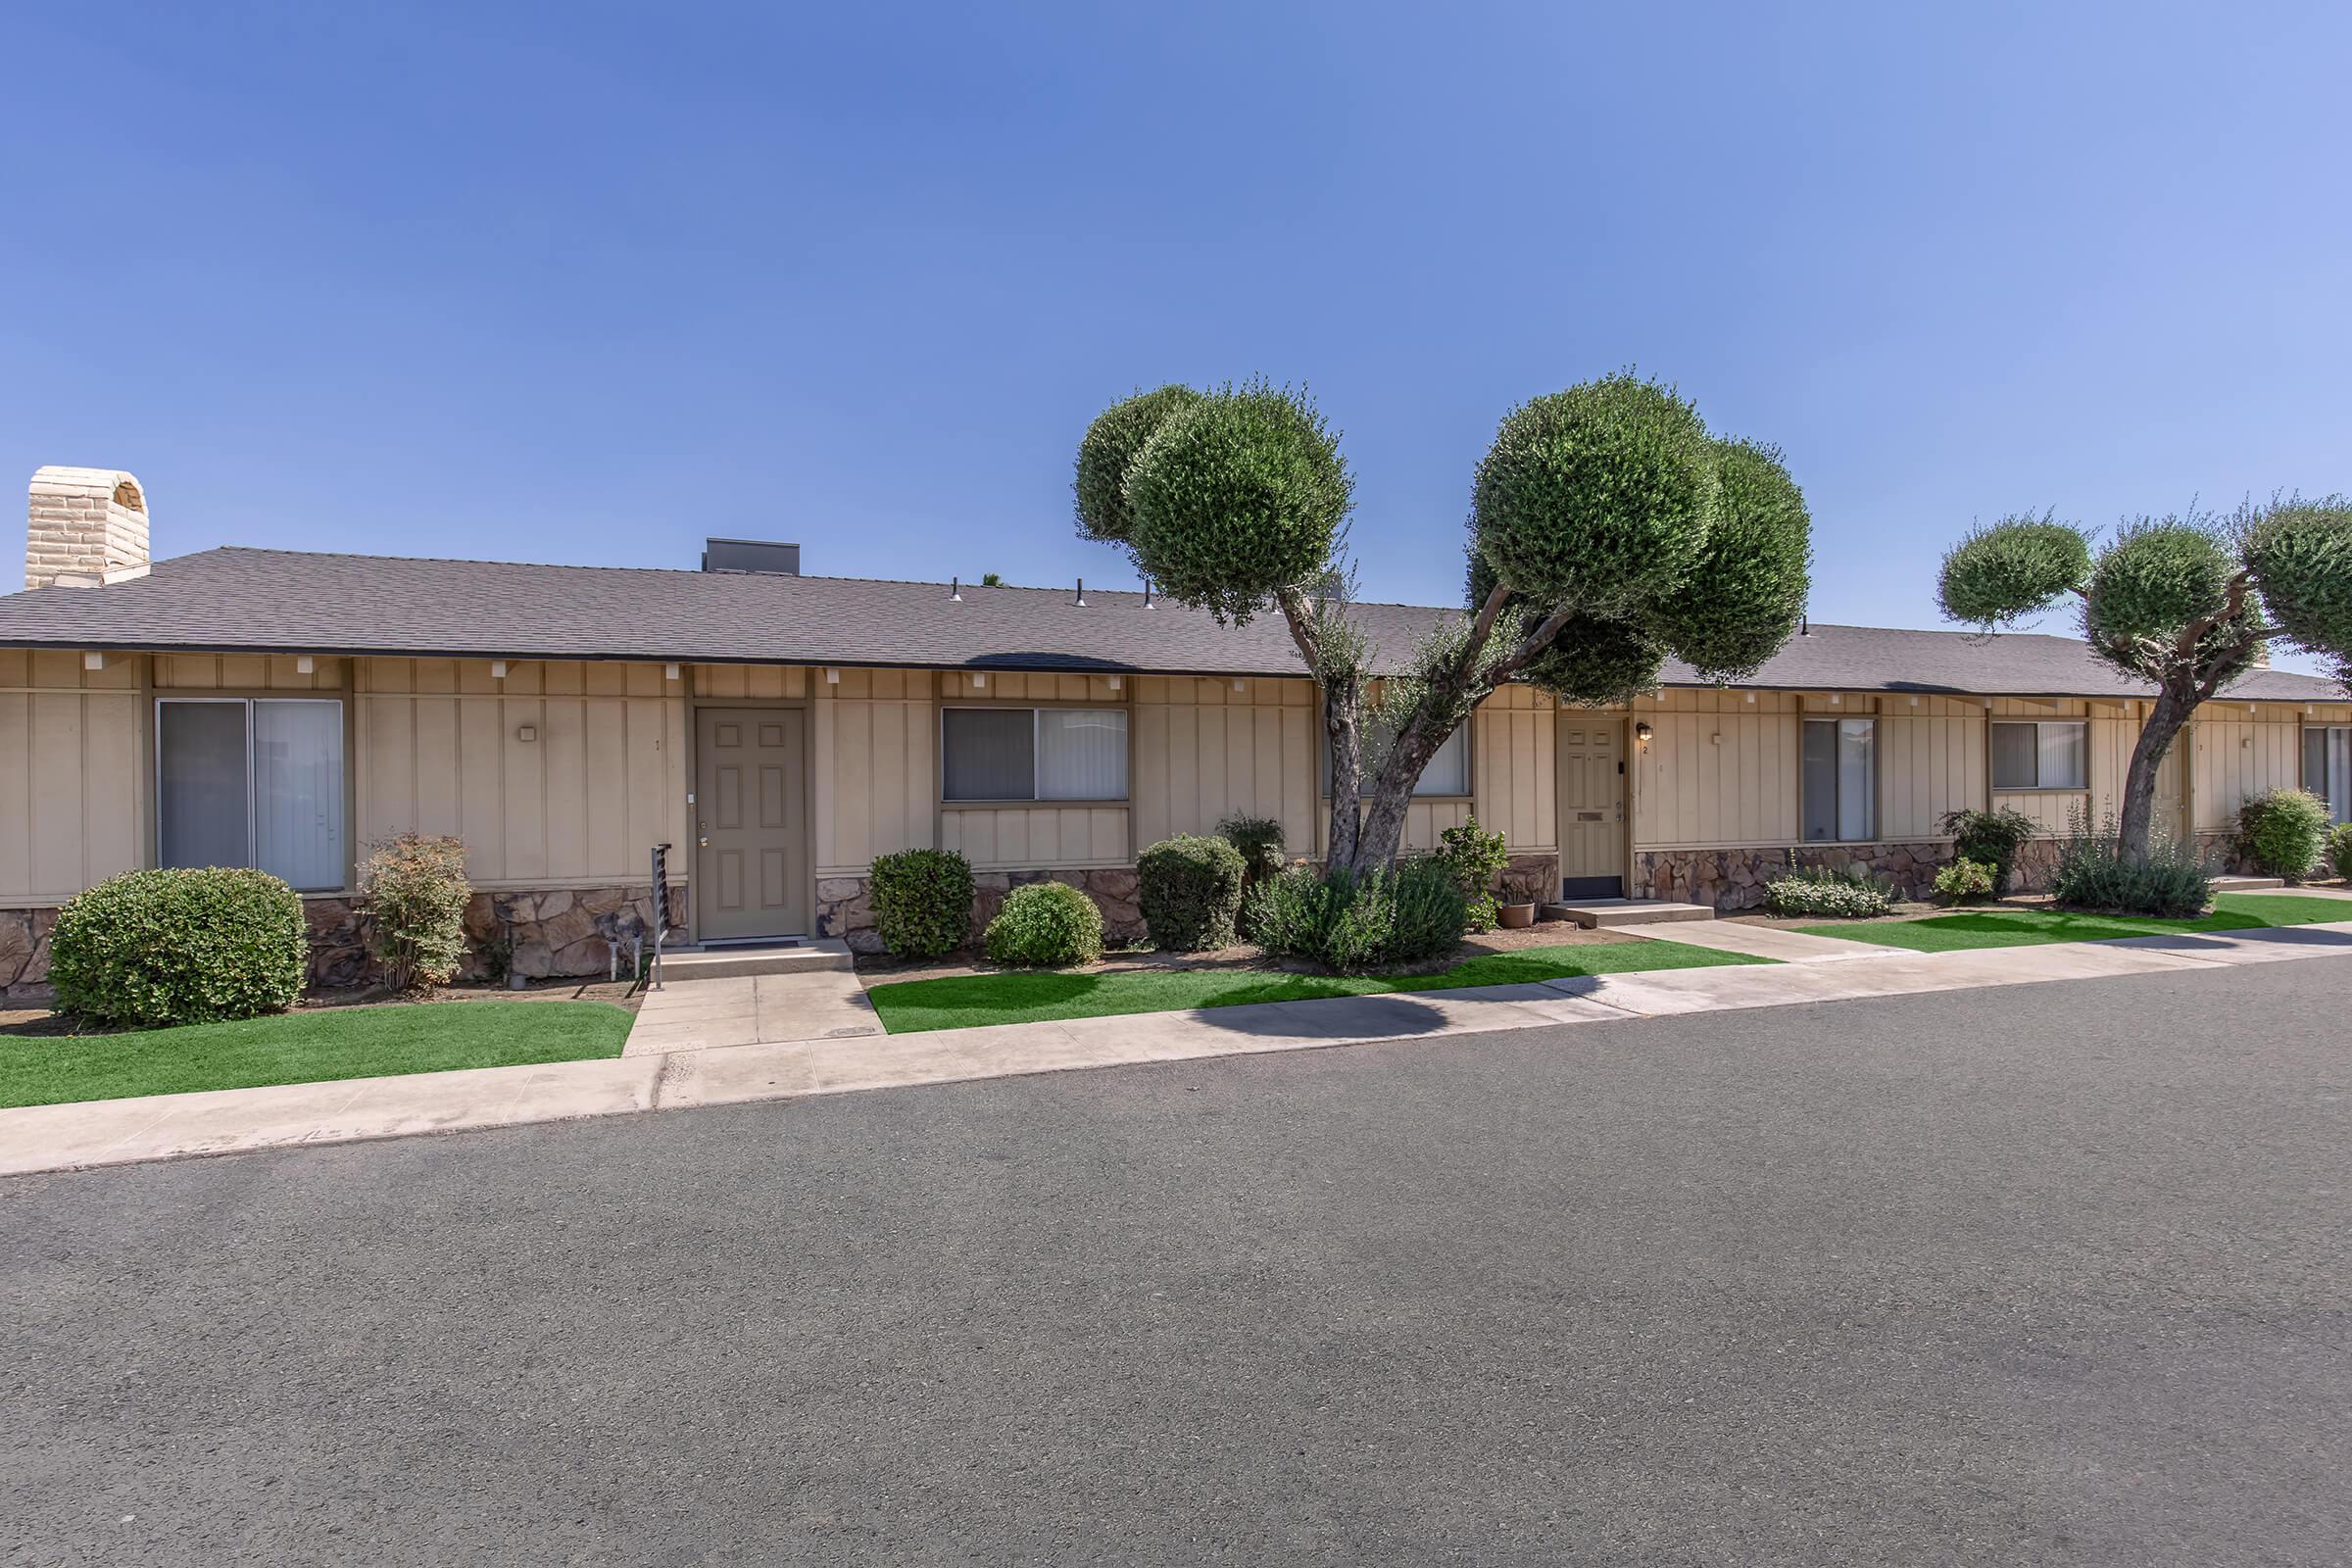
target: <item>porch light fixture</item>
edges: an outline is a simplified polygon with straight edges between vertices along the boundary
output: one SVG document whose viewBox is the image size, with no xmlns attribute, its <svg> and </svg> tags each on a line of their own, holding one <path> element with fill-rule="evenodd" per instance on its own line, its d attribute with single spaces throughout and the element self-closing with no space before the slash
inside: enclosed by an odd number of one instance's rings
<svg viewBox="0 0 2352 1568">
<path fill-rule="evenodd" d="M 102 652 L 85 652 L 82 661 L 84 669 L 93 671 L 102 670 L 106 667 L 106 655 Z"/>
<path fill-rule="evenodd" d="M 663 676 L 666 681 L 675 681 L 680 679 L 680 665 L 675 662 L 664 663 Z"/>
<path fill-rule="evenodd" d="M 508 661 L 503 660 L 493 660 L 491 663 L 491 674 L 494 679 L 503 679 L 507 677 L 509 668 Z"/>
<path fill-rule="evenodd" d="M 1107 679 L 1108 690 L 1117 691 L 1121 689 L 1121 677 L 1117 675 L 1109 675 Z"/>
<path fill-rule="evenodd" d="M 308 675 L 314 673 L 316 667 L 314 656 L 304 655 L 297 657 L 296 663 L 297 673 Z"/>
<path fill-rule="evenodd" d="M 826 680 L 828 685 L 839 685 L 841 672 L 838 667 L 827 667 L 826 672 Z"/>
<path fill-rule="evenodd" d="M 1635 729 L 1635 736 L 1638 743 L 1645 745 L 1653 738 L 1654 730 L 1651 724 L 1645 720 L 1637 722 Z"/>
<path fill-rule="evenodd" d="M 986 685 L 986 675 L 979 673 L 974 673 L 971 677 L 973 689 L 984 689 Z"/>
<path fill-rule="evenodd" d="M 1235 679 L 1232 684 L 1232 689 L 1237 693 L 1246 691 L 1247 687 L 1247 681 L 1240 679 Z"/>
</svg>

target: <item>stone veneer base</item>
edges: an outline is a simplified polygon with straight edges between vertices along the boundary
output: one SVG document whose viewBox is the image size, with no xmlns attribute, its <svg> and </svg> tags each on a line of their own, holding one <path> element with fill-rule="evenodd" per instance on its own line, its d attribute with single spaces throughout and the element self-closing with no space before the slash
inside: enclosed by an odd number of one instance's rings
<svg viewBox="0 0 2352 1568">
<path fill-rule="evenodd" d="M 1905 899 L 1923 900 L 1932 896 L 1934 874 L 1954 858 L 1950 840 L 1879 844 L 1688 850 L 1639 852 L 1634 856 L 1633 896 L 1710 905 L 1720 912 L 1732 913 L 1761 908 L 1765 902 L 1765 883 L 1798 865 L 1860 871 L 1887 879 Z M 2057 860 L 2058 840 L 2033 840 L 2021 849 L 2013 873 L 2013 891 L 2045 891 Z"/>
<path fill-rule="evenodd" d="M 1085 893 L 1103 913 L 1105 943 L 1116 947 L 1145 940 L 1146 931 L 1138 903 L 1139 882 L 1133 866 L 1104 868 L 974 871 L 976 893 L 967 939 L 974 947 L 1013 887 L 1048 881 L 1061 882 Z M 822 876 L 817 883 L 816 935 L 841 939 L 856 953 L 876 954 L 887 951 L 874 925 L 868 876 Z"/>
</svg>

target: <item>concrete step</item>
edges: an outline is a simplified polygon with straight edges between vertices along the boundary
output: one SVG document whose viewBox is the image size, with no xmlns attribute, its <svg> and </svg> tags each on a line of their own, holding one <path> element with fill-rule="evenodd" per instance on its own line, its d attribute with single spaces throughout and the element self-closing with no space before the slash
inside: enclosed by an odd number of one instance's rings
<svg viewBox="0 0 2352 1568">
<path fill-rule="evenodd" d="M 854 970 L 854 957 L 846 945 L 837 939 L 819 939 L 792 946 L 755 947 L 665 948 L 662 963 L 664 981 Z"/>
<path fill-rule="evenodd" d="M 1619 928 L 1652 923 L 1708 920 L 1715 918 L 1714 906 L 1668 901 L 1616 899 L 1583 901 L 1544 905 L 1539 912 L 1542 919 L 1568 919 L 1587 929 Z"/>
<path fill-rule="evenodd" d="M 2244 892 L 2282 888 L 2286 885 L 2281 877 L 2232 876 L 2217 876 L 2211 879 L 2211 886 L 2215 892 Z"/>
</svg>

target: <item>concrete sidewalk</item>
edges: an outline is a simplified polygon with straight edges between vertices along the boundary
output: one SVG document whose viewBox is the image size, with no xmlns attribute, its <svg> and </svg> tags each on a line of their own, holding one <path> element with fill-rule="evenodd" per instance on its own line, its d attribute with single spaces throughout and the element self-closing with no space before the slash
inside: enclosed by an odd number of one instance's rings
<svg viewBox="0 0 2352 1568">
<path fill-rule="evenodd" d="M 1528 984 L 1272 1004 L 906 1034 L 751 1043 L 591 1060 L 0 1109 L 0 1175 L 476 1128 L 1092 1067 L 1972 988 L 2119 976 L 2132 973 L 2352 956 L 2352 921 L 2288 928 L 1930 954 L 1895 950 L 1823 961 L 1639 972 Z"/>
</svg>

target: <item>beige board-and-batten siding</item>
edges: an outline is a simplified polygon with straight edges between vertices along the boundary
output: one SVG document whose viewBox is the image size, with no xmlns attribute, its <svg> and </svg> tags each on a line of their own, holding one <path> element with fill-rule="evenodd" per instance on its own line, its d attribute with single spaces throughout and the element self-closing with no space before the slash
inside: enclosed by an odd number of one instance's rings
<svg viewBox="0 0 2352 1568">
<path fill-rule="evenodd" d="M 936 846 L 960 852 L 979 869 L 1079 869 L 1129 865 L 1142 847 L 1178 834 L 1211 832 L 1230 815 L 1257 815 L 1281 821 L 1291 854 L 1319 853 L 1326 821 L 1317 779 L 1321 743 L 1316 688 L 1305 678 L 1230 678 L 1004 672 L 933 671 L 842 670 L 815 686 L 817 876 L 859 876 L 876 855 Z M 966 703 L 1119 708 L 1129 712 L 1129 799 L 1125 802 L 964 806 L 939 799 L 938 709 Z M 1552 704 L 1532 691 L 1512 688 L 1491 700 L 1472 722 L 1472 796 L 1414 802 L 1406 823 L 1406 848 L 1424 851 L 1475 809 L 1483 822 L 1505 833 L 1514 852 L 1556 850 L 1556 802 L 1552 779 Z"/>
<path fill-rule="evenodd" d="M 0 650 L 0 906 L 51 906 L 104 878 L 145 863 L 143 772 L 147 756 L 144 659 L 109 655 L 102 669 L 88 670 L 78 652 Z"/>
</svg>

